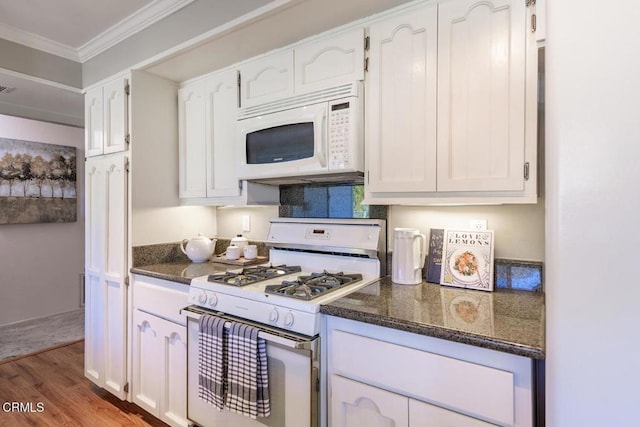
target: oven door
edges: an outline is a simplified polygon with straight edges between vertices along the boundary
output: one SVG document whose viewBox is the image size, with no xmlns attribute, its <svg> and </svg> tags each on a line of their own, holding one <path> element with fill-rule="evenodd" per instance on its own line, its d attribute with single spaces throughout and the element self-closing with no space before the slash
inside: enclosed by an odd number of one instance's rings
<svg viewBox="0 0 640 427">
<path fill-rule="evenodd" d="M 294 427 L 305 426 L 314 427 L 318 425 L 319 383 L 319 337 L 312 338 L 289 333 L 274 329 L 220 313 L 194 306 L 190 306 L 181 312 L 187 316 L 187 361 L 187 416 L 189 420 L 203 427 L 255 427 L 261 426 L 284 427 Z M 226 318 L 226 320 L 250 324 L 260 329 L 259 336 L 265 339 L 266 344 L 269 379 L 269 389 L 271 413 L 269 417 L 253 419 L 227 410 L 219 411 L 213 406 L 198 397 L 198 377 L 199 351 L 198 340 L 200 315 L 205 314 Z"/>
<path fill-rule="evenodd" d="M 327 160 L 327 102 L 263 115 L 238 121 L 239 137 L 238 146 L 240 150 L 239 156 L 238 173 L 240 179 L 253 179 L 276 178 L 295 176 L 306 174 L 320 174 L 328 171 Z"/>
</svg>

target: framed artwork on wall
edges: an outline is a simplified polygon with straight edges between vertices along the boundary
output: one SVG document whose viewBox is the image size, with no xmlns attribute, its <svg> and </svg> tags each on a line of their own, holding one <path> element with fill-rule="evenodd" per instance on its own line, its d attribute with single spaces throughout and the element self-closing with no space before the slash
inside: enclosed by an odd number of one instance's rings
<svg viewBox="0 0 640 427">
<path fill-rule="evenodd" d="M 4 138 L 0 138 L 0 224 L 50 223 L 77 222 L 77 171 L 76 148 L 67 146 Z"/>
</svg>

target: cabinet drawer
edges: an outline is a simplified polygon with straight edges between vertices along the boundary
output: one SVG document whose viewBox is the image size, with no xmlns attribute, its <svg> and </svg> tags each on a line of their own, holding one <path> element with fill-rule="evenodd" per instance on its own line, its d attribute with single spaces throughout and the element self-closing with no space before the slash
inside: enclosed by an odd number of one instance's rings
<svg viewBox="0 0 640 427">
<path fill-rule="evenodd" d="M 188 286 L 186 285 L 157 279 L 134 277 L 133 300 L 133 304 L 134 308 L 166 319 L 182 325 L 186 325 L 186 318 L 180 314 L 180 310 L 188 305 Z"/>
<path fill-rule="evenodd" d="M 514 373 L 484 366 L 361 336 L 336 330 L 331 335 L 332 360 L 333 372 L 395 392 L 407 395 L 474 416 L 502 424 L 514 425 Z M 347 348 L 351 351 L 334 351 Z"/>
</svg>

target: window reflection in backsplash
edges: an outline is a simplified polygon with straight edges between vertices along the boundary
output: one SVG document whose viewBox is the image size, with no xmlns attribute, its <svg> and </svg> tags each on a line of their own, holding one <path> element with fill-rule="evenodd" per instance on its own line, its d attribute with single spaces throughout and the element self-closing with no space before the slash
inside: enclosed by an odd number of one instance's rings
<svg viewBox="0 0 640 427">
<path fill-rule="evenodd" d="M 364 185 L 328 184 L 320 184 L 308 185 L 296 185 L 280 186 L 280 200 L 279 217 L 315 218 L 364 218 L 387 219 L 387 206 L 361 205 L 364 195 Z"/>
</svg>

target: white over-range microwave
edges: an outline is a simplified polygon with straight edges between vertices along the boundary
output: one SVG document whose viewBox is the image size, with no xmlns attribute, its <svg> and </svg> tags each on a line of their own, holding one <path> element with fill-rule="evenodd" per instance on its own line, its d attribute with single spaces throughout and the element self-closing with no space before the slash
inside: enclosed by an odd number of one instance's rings
<svg viewBox="0 0 640 427">
<path fill-rule="evenodd" d="M 364 165 L 362 93 L 361 82 L 350 84 L 293 97 L 257 106 L 240 109 L 238 124 L 239 178 L 277 184 L 296 183 L 300 182 L 355 181 L 362 180 Z"/>
</svg>

